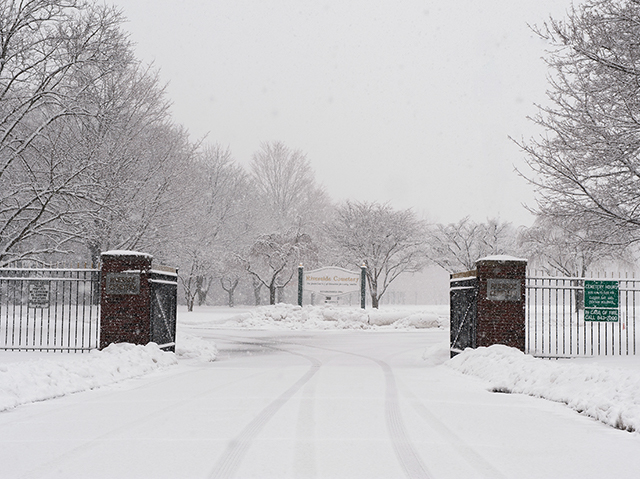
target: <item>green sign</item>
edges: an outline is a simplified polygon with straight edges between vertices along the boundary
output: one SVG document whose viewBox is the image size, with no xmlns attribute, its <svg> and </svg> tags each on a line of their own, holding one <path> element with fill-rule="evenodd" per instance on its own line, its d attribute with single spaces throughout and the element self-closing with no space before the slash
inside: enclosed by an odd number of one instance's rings
<svg viewBox="0 0 640 479">
<path fill-rule="evenodd" d="M 606 280 L 585 280 L 584 291 L 584 317 L 585 321 L 593 321 L 618 322 L 619 297 L 619 285 L 618 281 Z"/>
</svg>

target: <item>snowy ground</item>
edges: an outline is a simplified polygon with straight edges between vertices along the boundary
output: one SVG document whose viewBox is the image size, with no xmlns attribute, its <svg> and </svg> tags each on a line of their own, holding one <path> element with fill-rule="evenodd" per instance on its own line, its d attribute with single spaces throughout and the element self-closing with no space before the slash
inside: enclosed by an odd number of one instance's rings
<svg viewBox="0 0 640 479">
<path fill-rule="evenodd" d="M 177 354 L 165 353 L 152 346 L 117 345 L 92 354 L 71 354 L 0 352 L 0 423 L 0 477 L 542 477 L 636 477 L 640 466 L 640 433 L 640 415 L 640 357 L 624 357 L 559 360 L 536 359 L 500 345 L 466 352 L 449 361 L 446 307 L 383 308 L 380 312 L 343 308 L 303 308 L 282 305 L 262 308 L 209 308 L 190 313 L 180 310 Z"/>
</svg>

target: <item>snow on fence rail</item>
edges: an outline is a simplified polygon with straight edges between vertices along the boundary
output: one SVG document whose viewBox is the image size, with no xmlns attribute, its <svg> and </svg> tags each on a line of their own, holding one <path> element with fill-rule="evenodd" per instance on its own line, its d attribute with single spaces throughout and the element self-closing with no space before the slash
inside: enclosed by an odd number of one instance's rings
<svg viewBox="0 0 640 479">
<path fill-rule="evenodd" d="M 98 348 L 100 306 L 100 270 L 84 268 L 0 268 L 0 350 L 83 351 Z"/>
<path fill-rule="evenodd" d="M 608 355 L 635 355 L 638 349 L 636 327 L 640 312 L 640 279 L 630 278 L 608 278 L 618 282 L 619 294 L 618 321 L 604 322 L 585 321 L 584 312 L 584 281 L 598 278 L 551 276 L 527 276 L 526 283 L 527 294 L 526 313 L 526 351 L 531 354 L 545 356 Z"/>
</svg>

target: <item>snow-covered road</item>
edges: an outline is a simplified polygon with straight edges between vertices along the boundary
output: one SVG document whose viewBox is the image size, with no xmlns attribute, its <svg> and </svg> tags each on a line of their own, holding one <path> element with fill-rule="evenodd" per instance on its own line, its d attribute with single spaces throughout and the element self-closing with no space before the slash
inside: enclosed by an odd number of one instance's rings
<svg viewBox="0 0 640 479">
<path fill-rule="evenodd" d="M 439 364 L 444 359 L 447 331 L 436 329 L 409 331 L 268 331 L 193 327 L 191 332 L 216 343 L 220 352 L 215 362 L 182 361 L 176 366 L 107 387 L 13 409 L 0 414 L 0 477 L 123 478 L 468 478 L 633 478 L 640 472 L 640 435 L 614 429 L 558 404 L 522 395 L 490 393 L 485 382 Z M 424 361 L 425 350 L 432 351 Z"/>
</svg>

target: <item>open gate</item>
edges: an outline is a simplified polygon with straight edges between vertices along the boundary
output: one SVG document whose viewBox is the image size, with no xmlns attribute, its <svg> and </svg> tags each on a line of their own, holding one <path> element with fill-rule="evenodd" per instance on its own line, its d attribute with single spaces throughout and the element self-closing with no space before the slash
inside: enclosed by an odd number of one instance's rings
<svg viewBox="0 0 640 479">
<path fill-rule="evenodd" d="M 150 277 L 149 281 L 151 292 L 151 312 L 150 316 L 151 324 L 151 341 L 157 343 L 161 348 L 171 351 L 175 351 L 176 320 L 177 318 L 177 270 L 173 268 L 161 266 L 154 266 L 150 273 Z"/>
<path fill-rule="evenodd" d="M 468 347 L 473 348 L 477 347 L 476 340 L 478 282 L 476 275 L 476 270 L 464 273 L 454 274 L 451 277 L 450 288 L 450 345 L 452 350 L 461 351 Z"/>
</svg>

